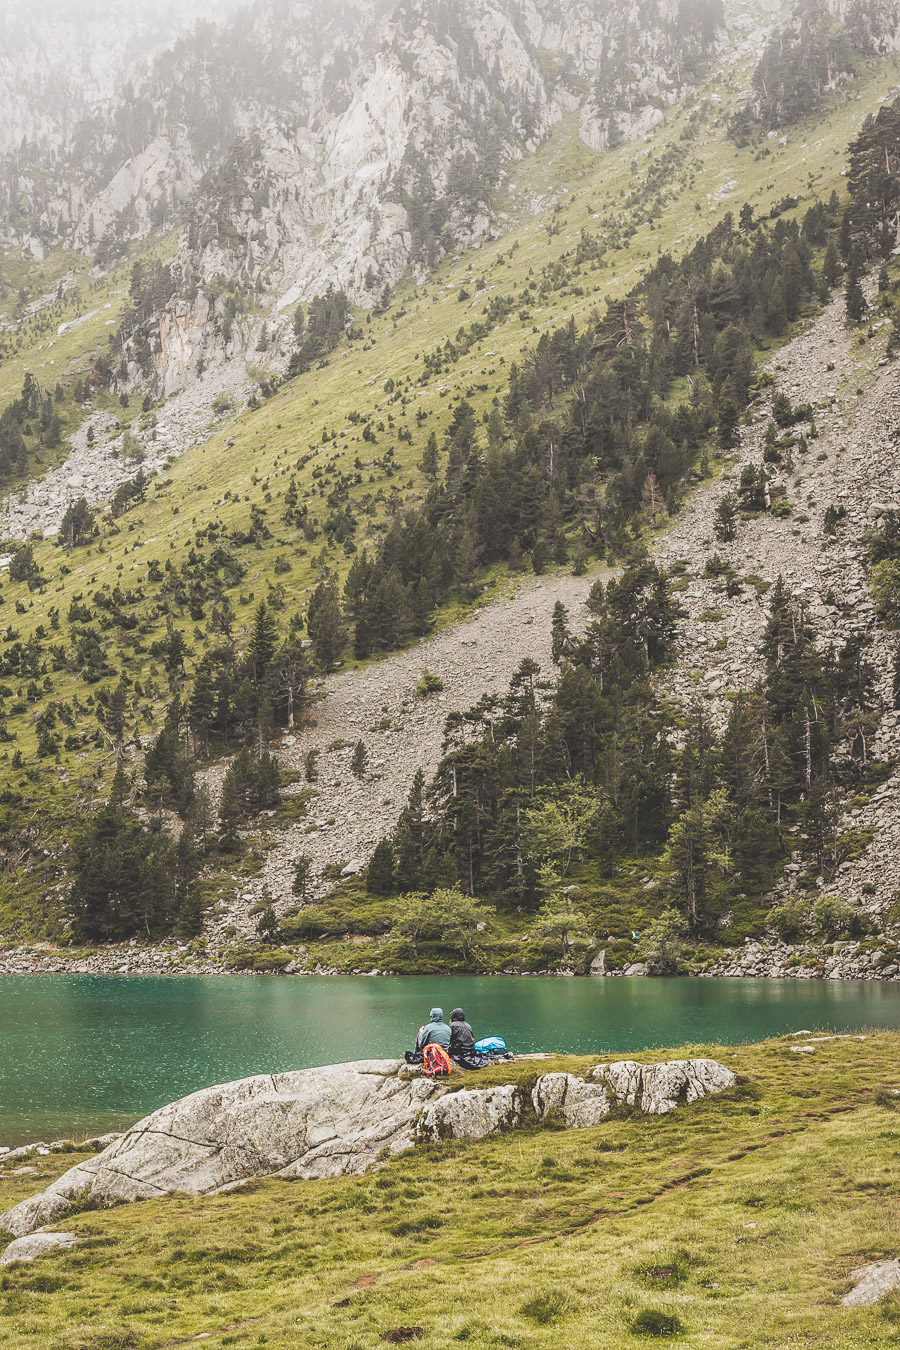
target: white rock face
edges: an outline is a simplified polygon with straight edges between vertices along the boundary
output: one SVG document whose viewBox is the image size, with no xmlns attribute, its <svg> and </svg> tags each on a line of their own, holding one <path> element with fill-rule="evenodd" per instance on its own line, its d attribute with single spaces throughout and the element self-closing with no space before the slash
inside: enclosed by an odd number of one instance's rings
<svg viewBox="0 0 900 1350">
<path fill-rule="evenodd" d="M 11 58 L 5 61 L 0 15 L 0 159 L 0 237 L 25 247 L 13 224 L 27 202 L 36 221 L 30 253 L 65 242 L 106 260 L 128 242 L 187 218 L 169 279 L 154 292 L 154 313 L 125 351 L 126 387 L 168 396 L 237 356 L 259 350 L 261 364 L 283 369 L 293 346 L 289 325 L 292 309 L 336 286 L 356 305 L 371 307 L 410 269 L 420 279 L 454 246 L 470 244 L 493 229 L 491 195 L 503 166 L 534 150 L 563 115 L 583 106 L 582 139 L 594 149 L 648 135 L 683 88 L 681 69 L 694 69 L 717 35 L 684 21 L 685 0 L 627 0 L 623 6 L 578 0 L 462 0 L 440 7 L 427 0 L 346 0 L 341 5 L 317 6 L 310 0 L 248 0 L 234 24 L 226 14 L 239 0 L 165 0 L 152 14 L 132 16 L 132 34 L 94 28 L 104 11 L 97 0 L 87 0 L 75 25 L 61 0 L 37 0 L 33 31 L 10 30 Z M 159 39 L 218 7 L 222 22 L 161 52 Z M 16 79 L 29 87 L 34 111 L 25 127 Z M 224 281 L 238 287 L 242 304 L 225 314 Z M 24 133 L 30 145 L 26 162 L 11 159 Z"/>
<path fill-rule="evenodd" d="M 554 1111 L 560 1112 L 568 1128 L 588 1128 L 597 1124 L 611 1110 L 612 1102 L 609 1094 L 604 1086 L 596 1083 L 589 1083 L 574 1075 L 561 1073 L 542 1075 L 532 1092 L 532 1103 L 536 1114 L 540 1120 L 545 1120 Z"/>
<path fill-rule="evenodd" d="M 856 1286 L 841 1299 L 842 1306 L 849 1307 L 869 1306 L 876 1303 L 900 1286 L 900 1258 L 870 1264 L 853 1271 L 851 1276 Z"/>
<path fill-rule="evenodd" d="M 696 1059 L 643 1066 L 633 1061 L 622 1061 L 594 1067 L 588 1082 L 574 1075 L 557 1073 L 541 1076 L 533 1090 L 532 1101 L 536 1115 L 543 1121 L 553 1111 L 560 1111 L 568 1128 L 586 1128 L 597 1124 L 615 1104 L 637 1105 L 646 1114 L 665 1114 L 684 1103 L 689 1103 L 732 1086 L 738 1081 L 732 1072 L 714 1060 Z"/>
<path fill-rule="evenodd" d="M 10 1265 L 16 1262 L 30 1262 L 39 1257 L 59 1249 L 69 1249 L 82 1239 L 76 1234 L 64 1232 L 37 1232 L 17 1239 L 7 1246 L 0 1256 L 0 1266 Z"/>
<path fill-rule="evenodd" d="M 423 1105 L 448 1089 L 430 1080 L 401 1074 L 403 1061 L 363 1061 L 276 1075 L 259 1076 L 199 1091 L 146 1117 L 102 1153 L 75 1166 L 40 1195 L 24 1201 L 0 1217 L 0 1227 L 19 1237 L 66 1214 L 73 1199 L 87 1194 L 100 1205 L 156 1197 L 176 1191 L 209 1195 L 255 1176 L 309 1178 L 362 1173 L 374 1164 L 383 1150 L 396 1153 L 413 1145 L 413 1125 Z"/>
<path fill-rule="evenodd" d="M 455 1092 L 439 1098 L 425 1106 L 417 1126 L 417 1137 L 435 1142 L 445 1139 L 464 1139 L 477 1140 L 516 1126 L 521 1121 L 522 1107 L 521 1096 L 513 1085 L 506 1085 L 483 1090 L 471 1090 Z"/>
<path fill-rule="evenodd" d="M 582 111 L 579 130 L 580 139 L 592 150 L 601 153 L 617 145 L 647 138 L 662 121 L 665 113 L 659 108 L 648 103 L 632 111 L 617 111 L 611 114 L 599 110 L 595 104 L 587 102 Z"/>
<path fill-rule="evenodd" d="M 722 1091 L 736 1084 L 736 1076 L 729 1070 L 715 1061 L 707 1059 L 693 1059 L 643 1066 L 629 1060 L 598 1066 L 590 1073 L 593 1080 L 608 1083 L 616 1101 L 638 1106 L 646 1114 L 665 1114 L 684 1103 L 691 1103 L 705 1096 Z"/>
<path fill-rule="evenodd" d="M 641 1094 L 641 1084 L 642 1066 L 635 1061 L 620 1061 L 609 1065 L 599 1066 L 591 1072 L 592 1079 L 602 1079 L 609 1085 L 617 1102 L 632 1105 L 638 1104 Z"/>
<path fill-rule="evenodd" d="M 151 230 L 153 210 L 165 196 L 171 196 L 173 184 L 178 182 L 181 195 L 185 195 L 199 181 L 201 174 L 183 132 L 174 144 L 166 138 L 158 138 L 122 166 L 103 190 L 93 198 L 75 230 L 75 243 L 80 248 L 89 249 L 93 241 L 101 239 L 116 222 L 119 216 L 130 207 L 134 207 L 134 221 L 130 232 L 142 237 Z"/>
</svg>

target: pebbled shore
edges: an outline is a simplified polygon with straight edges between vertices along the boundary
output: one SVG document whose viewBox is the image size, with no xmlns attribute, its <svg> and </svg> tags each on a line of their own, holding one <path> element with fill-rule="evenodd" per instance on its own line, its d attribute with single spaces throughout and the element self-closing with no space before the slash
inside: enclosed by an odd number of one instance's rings
<svg viewBox="0 0 900 1350">
<path fill-rule="evenodd" d="M 681 972 L 676 978 L 812 979 L 881 981 L 900 981 L 900 957 L 895 946 L 884 942 L 875 947 L 857 942 L 841 941 L 819 947 L 808 944 L 789 945 L 776 939 L 749 940 L 738 950 L 727 949 L 710 965 Z M 185 947 L 137 948 L 126 946 L 101 950 L 86 956 L 73 957 L 56 950 L 21 947 L 0 950 L 0 976 L 71 974 L 87 975 L 154 976 L 264 975 L 322 977 L 348 975 L 346 971 L 302 964 L 302 959 L 295 959 L 284 971 L 260 972 L 231 969 L 223 954 L 214 952 L 200 958 Z M 636 962 L 622 970 L 603 971 L 605 978 L 658 978 L 645 962 Z M 553 971 L 541 970 L 520 972 L 533 978 L 597 978 L 577 975 L 573 970 Z M 369 978 L 393 974 L 389 971 L 358 970 L 348 973 Z M 481 971 L 465 973 L 509 977 L 509 971 Z"/>
</svg>

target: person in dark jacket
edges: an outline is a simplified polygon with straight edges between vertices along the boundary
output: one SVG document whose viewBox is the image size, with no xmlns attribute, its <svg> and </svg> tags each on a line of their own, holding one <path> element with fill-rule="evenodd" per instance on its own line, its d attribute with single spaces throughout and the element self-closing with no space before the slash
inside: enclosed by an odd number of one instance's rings
<svg viewBox="0 0 900 1350">
<path fill-rule="evenodd" d="M 445 1051 L 449 1050 L 451 1039 L 451 1028 L 443 1020 L 443 1010 L 438 1007 L 431 1010 L 429 1023 L 422 1027 L 417 1035 L 415 1050 L 419 1052 L 423 1051 L 426 1045 L 433 1043 L 440 1045 Z"/>
<path fill-rule="evenodd" d="M 460 1007 L 452 1011 L 450 1017 L 450 1026 L 451 1034 L 449 1046 L 449 1054 L 454 1058 L 475 1054 L 475 1039 L 473 1031 L 470 1025 L 465 1019 L 465 1013 Z"/>
</svg>

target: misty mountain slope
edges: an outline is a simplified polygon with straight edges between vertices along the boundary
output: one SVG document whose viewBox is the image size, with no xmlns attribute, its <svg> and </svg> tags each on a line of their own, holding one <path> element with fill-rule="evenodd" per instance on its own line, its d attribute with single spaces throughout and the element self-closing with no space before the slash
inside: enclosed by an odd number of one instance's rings
<svg viewBox="0 0 900 1350">
<path fill-rule="evenodd" d="M 370 308 L 411 266 L 420 278 L 448 249 L 486 235 L 493 223 L 492 199 L 507 164 L 532 150 L 565 113 L 579 108 L 579 135 L 596 151 L 646 135 L 662 119 L 663 111 L 696 82 L 723 32 L 718 0 L 597 7 L 573 0 L 498 6 L 479 0 L 459 6 L 428 2 L 310 7 L 259 0 L 216 28 L 204 27 L 156 59 L 74 129 L 38 130 L 8 163 L 4 204 L 9 239 L 25 238 L 33 251 L 68 239 L 106 263 L 132 241 L 189 213 L 177 255 L 125 353 L 128 369 L 122 383 L 170 393 L 215 357 L 234 355 L 258 338 L 261 317 L 223 325 L 224 303 L 209 296 L 215 279 L 228 277 L 244 313 L 261 312 L 270 322 L 334 283 L 355 303 Z"/>
<path fill-rule="evenodd" d="M 298 133 L 272 122 L 236 140 L 221 165 L 206 176 L 166 280 L 172 295 L 161 314 L 155 304 L 125 343 L 126 385 L 170 392 L 191 378 L 197 366 L 252 346 L 262 326 L 243 297 L 237 305 L 247 316 L 223 325 L 223 302 L 208 294 L 211 280 L 227 275 L 268 319 L 267 339 L 284 338 L 294 306 L 334 286 L 368 309 L 411 268 L 419 281 L 450 248 L 483 237 L 493 229 L 493 193 L 504 177 L 504 166 L 532 150 L 565 112 L 581 105 L 580 136 L 597 151 L 646 133 L 661 120 L 661 110 L 697 72 L 717 33 L 712 10 L 706 27 L 690 28 L 676 7 L 673 18 L 660 6 L 609 9 L 600 19 L 592 7 L 566 5 L 553 23 L 533 4 L 504 11 L 478 0 L 458 10 L 427 3 L 392 8 L 354 44 L 354 74 L 334 84 L 336 60 L 319 70 L 308 103 L 291 109 Z M 301 89 L 309 84 L 310 52 L 291 51 Z M 632 85 L 638 64 L 646 74 Z M 635 64 L 622 61 L 627 47 Z"/>
<path fill-rule="evenodd" d="M 325 582 L 342 587 L 359 553 L 378 554 L 393 522 L 419 510 L 436 481 L 425 466 L 433 433 L 442 481 L 448 471 L 453 427 L 465 403 L 482 453 L 496 436 L 511 459 L 522 432 L 507 409 L 514 366 L 533 370 L 544 343 L 572 320 L 577 333 L 605 332 L 606 302 L 621 300 L 662 253 L 680 259 L 730 212 L 733 226 L 746 199 L 758 220 L 801 221 L 808 207 L 841 188 L 847 148 L 866 113 L 878 110 L 897 75 L 890 60 L 874 66 L 859 78 L 860 102 L 838 102 L 791 135 L 743 148 L 725 138 L 737 88 L 753 71 L 754 10 L 747 9 L 740 42 L 685 103 L 672 105 L 647 142 L 596 154 L 583 142 L 581 108 L 566 111 L 537 148 L 515 162 L 494 202 L 496 237 L 448 257 L 418 285 L 410 274 L 371 312 L 350 310 L 351 327 L 294 378 L 280 382 L 276 373 L 306 334 L 249 354 L 253 371 L 222 351 L 202 380 L 222 377 L 220 408 L 190 404 L 195 391 L 149 405 L 116 383 L 116 348 L 107 339 L 172 254 L 157 235 L 134 249 L 138 281 L 124 264 L 105 293 L 104 278 L 81 273 L 84 325 L 53 333 L 83 314 L 72 290 L 57 301 L 53 286 L 69 262 L 62 253 L 8 274 L 34 285 L 46 308 L 16 324 L 2 375 L 13 395 L 31 367 L 47 395 L 59 379 L 64 407 L 95 430 L 93 453 L 115 467 L 119 486 L 137 483 L 139 462 L 122 458 L 124 431 L 161 467 L 67 546 L 32 541 L 5 587 L 7 638 L 0 647 L 8 693 L 2 695 L 9 780 L 0 912 L 6 931 L 59 931 L 64 920 L 74 817 L 90 821 L 103 806 L 119 753 L 140 813 L 154 808 L 176 830 L 174 807 L 147 807 L 144 762 L 171 710 L 173 686 L 189 697 L 206 657 L 224 642 L 245 651 L 261 598 L 269 603 L 281 635 L 302 631 L 312 598 Z M 246 857 L 217 864 L 202 882 L 213 928 L 218 905 L 246 916 L 268 877 L 283 910 L 289 866 L 306 841 L 304 823 L 281 834 L 281 817 L 249 825 Z M 413 702 L 414 739 L 363 728 L 373 756 L 390 761 L 390 786 L 379 806 L 386 827 L 410 778 L 400 750 L 431 765 L 440 741 L 441 705 Z M 539 628 L 547 584 L 508 612 L 501 642 L 488 609 L 479 622 L 492 655 L 491 688 L 498 688 L 522 652 L 546 653 L 547 633 Z M 306 825 L 345 809 L 346 756 L 327 759 L 345 703 L 321 708 L 326 799 Z M 332 826 L 309 838 L 318 863 L 361 861 L 374 831 L 361 808 L 360 828 L 343 836 Z M 454 708 L 482 687 L 468 653 L 443 636 Z M 52 530 L 84 492 L 84 480 L 56 502 L 40 501 L 41 483 L 29 492 L 39 513 L 15 524 L 22 540 L 44 520 Z M 506 567 L 470 572 L 464 540 L 457 553 L 465 583 L 444 611 L 444 621 Z M 567 506 L 567 549 L 583 544 L 595 522 L 590 497 Z M 537 411 L 549 451 L 569 400 L 560 394 Z M 314 730 L 285 748 L 285 763 L 296 769 L 319 733 Z M 400 662 L 403 695 L 426 659 L 414 650 Z M 252 296 L 242 312 L 234 289 L 234 327 L 261 323 Z M 584 581 L 565 577 L 559 584 L 573 611 Z M 72 387 L 88 379 L 91 397 L 74 405 Z M 19 306 L 10 283 L 4 300 L 12 317 Z M 31 410 L 36 424 L 50 411 L 46 400 Z M 116 729 L 119 691 L 126 701 L 120 734 Z"/>
<path fill-rule="evenodd" d="M 0 155 L 27 157 L 27 145 L 49 156 L 54 148 L 69 146 L 80 124 L 101 108 L 107 108 L 131 79 L 141 78 L 155 55 L 200 21 L 222 20 L 236 5 L 214 0 L 157 0 L 148 5 L 131 0 L 80 0 L 76 8 L 66 0 L 34 0 L 27 4 L 8 3 L 0 13 Z"/>
<path fill-rule="evenodd" d="M 760 126 L 770 129 L 783 129 L 819 110 L 830 96 L 850 94 L 860 68 L 869 61 L 895 53 L 900 47 L 900 5 L 894 0 L 830 0 L 823 5 L 796 0 L 785 22 L 778 22 L 769 35 L 750 88 L 741 95 L 741 106 L 732 122 L 732 134 L 739 140 Z"/>
<path fill-rule="evenodd" d="M 215 439 L 214 493 L 249 481 L 247 447 L 259 474 L 292 443 L 292 424 L 324 428 L 317 400 L 337 419 L 378 409 L 385 417 L 393 407 L 380 386 L 390 376 L 419 380 L 421 353 L 452 349 L 461 327 L 483 322 L 483 310 L 496 297 L 520 297 L 533 272 L 541 287 L 525 307 L 513 306 L 445 368 L 451 384 L 463 379 L 476 388 L 473 397 L 480 416 L 504 385 L 504 364 L 517 360 L 534 333 L 571 315 L 584 324 L 603 296 L 619 288 L 662 247 L 678 252 L 703 228 L 704 215 L 691 210 L 698 201 L 710 217 L 749 199 L 761 215 L 796 187 L 798 159 L 809 185 L 831 181 L 860 112 L 853 104 L 842 105 L 817 123 L 817 141 L 774 145 L 762 162 L 722 140 L 719 82 L 713 77 L 702 88 L 703 101 L 695 109 L 673 111 L 637 155 L 628 145 L 599 156 L 587 150 L 578 134 L 579 113 L 568 114 L 539 151 L 520 162 L 497 200 L 499 240 L 445 267 L 430 286 L 398 290 L 395 313 L 376 318 L 356 340 L 338 347 L 327 371 L 322 362 L 279 390 L 276 417 L 251 410 Z M 12 399 L 30 369 L 42 383 L 61 377 L 85 378 L 123 316 L 131 326 L 128 265 L 75 287 L 75 272 L 61 253 L 39 267 L 62 281 L 64 300 L 45 294 L 37 319 L 17 326 L 17 347 L 0 366 L 0 388 Z M 217 396 L 238 409 L 254 387 L 239 357 L 228 359 L 221 331 L 214 339 L 216 354 L 201 381 L 151 416 L 141 418 L 134 399 L 127 413 L 98 389 L 94 399 L 128 425 L 151 457 L 174 454 L 223 425 L 212 406 Z M 131 470 L 117 454 L 118 437 L 94 443 L 86 473 L 81 451 L 72 487 L 63 471 L 53 483 L 37 483 L 0 513 L 1 529 L 14 537 L 56 529 L 67 506 L 86 490 L 91 501 L 103 501 Z M 558 258 L 579 254 L 584 238 L 603 242 L 580 284 L 567 283 Z M 423 411 L 445 424 L 439 379 L 417 387 Z M 875 108 L 894 77 L 889 67 L 871 74 L 863 106 Z M 294 343 L 293 333 L 263 353 L 249 352 L 250 361 L 286 364 Z M 410 465 L 415 464 L 434 422 L 411 423 Z M 141 257 L 144 274 L 153 275 L 167 255 L 150 240 Z M 167 330 L 167 342 L 177 343 L 180 330 L 176 323 Z M 743 51 L 743 70 L 751 69 L 752 52 Z M 196 482 L 202 485 L 210 473 L 198 467 Z M 475 292 L 464 302 L 457 299 L 467 287 Z M 209 509 L 202 490 L 197 505 Z M 751 11 L 744 31 L 753 32 Z"/>
</svg>

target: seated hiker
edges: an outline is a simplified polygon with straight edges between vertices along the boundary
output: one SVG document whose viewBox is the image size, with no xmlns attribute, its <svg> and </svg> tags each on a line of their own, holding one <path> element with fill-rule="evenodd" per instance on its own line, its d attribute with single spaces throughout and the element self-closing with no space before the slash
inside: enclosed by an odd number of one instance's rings
<svg viewBox="0 0 900 1350">
<path fill-rule="evenodd" d="M 431 1043 L 440 1045 L 445 1051 L 449 1050 L 451 1035 L 451 1029 L 443 1020 L 443 1012 L 441 1008 L 432 1008 L 430 1016 L 430 1021 L 420 1028 L 416 1039 L 415 1050 L 411 1052 L 406 1052 L 405 1057 L 408 1063 L 421 1063 L 425 1046 Z"/>
<path fill-rule="evenodd" d="M 449 1052 L 451 1058 L 463 1068 L 478 1069 L 486 1066 L 489 1061 L 475 1049 L 475 1040 L 473 1031 L 470 1025 L 465 1019 L 465 1012 L 458 1008 L 453 1010 L 450 1021 L 451 1037 Z"/>
<path fill-rule="evenodd" d="M 473 1031 L 470 1025 L 465 1019 L 465 1013 L 460 1007 L 452 1011 L 450 1017 L 450 1026 L 451 1034 L 449 1046 L 449 1052 L 453 1058 L 462 1053 L 474 1053 L 475 1039 Z"/>
</svg>

